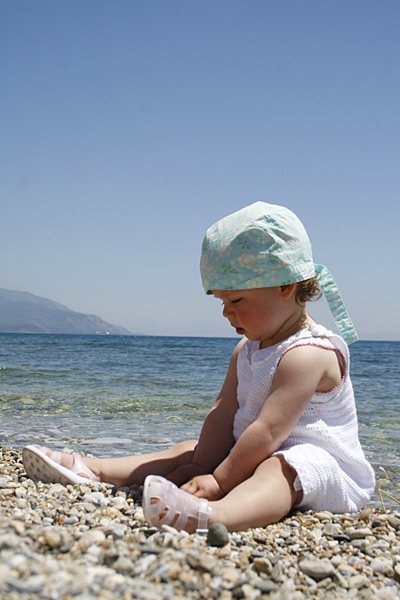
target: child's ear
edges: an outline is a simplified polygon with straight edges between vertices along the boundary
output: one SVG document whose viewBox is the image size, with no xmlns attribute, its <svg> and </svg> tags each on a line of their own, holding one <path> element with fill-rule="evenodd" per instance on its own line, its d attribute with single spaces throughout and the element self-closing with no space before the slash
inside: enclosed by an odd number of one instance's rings
<svg viewBox="0 0 400 600">
<path fill-rule="evenodd" d="M 283 299 L 289 299 L 295 292 L 297 288 L 297 284 L 295 283 L 291 283 L 293 284 L 289 284 L 281 286 L 281 291 Z"/>
</svg>

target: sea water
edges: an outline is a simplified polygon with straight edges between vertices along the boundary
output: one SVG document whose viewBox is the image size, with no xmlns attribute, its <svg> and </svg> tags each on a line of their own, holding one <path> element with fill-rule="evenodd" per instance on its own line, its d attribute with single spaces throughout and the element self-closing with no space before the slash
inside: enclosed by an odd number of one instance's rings
<svg viewBox="0 0 400 600">
<path fill-rule="evenodd" d="M 0 444 L 20 448 L 29 443 L 38 443 L 60 449 L 66 447 L 99 456 L 115 456 L 147 452 L 163 449 L 180 440 L 197 438 L 204 418 L 223 383 L 230 356 L 238 340 L 231 338 L 156 337 L 150 336 L 88 336 L 0 334 Z M 365 454 L 374 467 L 379 485 L 372 501 L 373 505 L 382 507 L 379 487 L 400 501 L 400 379 L 398 366 L 400 362 L 400 342 L 361 341 L 351 346 L 351 371 L 359 419 L 359 435 Z M 399 508 L 397 504 L 382 493 L 386 507 Z"/>
</svg>

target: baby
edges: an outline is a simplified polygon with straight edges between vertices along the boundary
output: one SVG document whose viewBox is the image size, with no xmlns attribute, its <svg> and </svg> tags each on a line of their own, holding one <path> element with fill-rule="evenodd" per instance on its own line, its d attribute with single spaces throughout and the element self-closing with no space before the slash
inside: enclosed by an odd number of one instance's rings
<svg viewBox="0 0 400 600">
<path fill-rule="evenodd" d="M 222 301 L 224 315 L 242 338 L 233 352 L 223 386 L 203 425 L 199 439 L 182 442 L 165 451 L 110 459 L 92 459 L 60 453 L 36 446 L 27 446 L 23 453 L 26 472 L 34 479 L 75 483 L 91 480 L 126 486 L 144 482 L 143 507 L 148 524 L 159 527 L 166 524 L 191 532 L 207 529 L 213 522 L 223 522 L 231 532 L 266 525 L 284 517 L 293 507 L 336 512 L 354 512 L 370 499 L 375 483 L 374 473 L 360 446 L 354 396 L 349 374 L 349 353 L 347 345 L 358 339 L 335 283 L 326 267 L 314 264 L 309 239 L 301 221 L 289 210 L 280 206 L 258 202 L 220 220 L 207 231 L 202 247 L 201 272 L 205 291 Z M 341 336 L 314 322 L 307 310 L 307 302 L 319 295 L 324 292 Z"/>
</svg>

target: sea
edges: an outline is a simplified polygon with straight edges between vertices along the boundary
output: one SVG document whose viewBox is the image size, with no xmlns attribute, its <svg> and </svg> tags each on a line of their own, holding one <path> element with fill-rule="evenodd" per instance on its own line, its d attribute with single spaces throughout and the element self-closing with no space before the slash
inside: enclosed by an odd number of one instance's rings
<svg viewBox="0 0 400 600">
<path fill-rule="evenodd" d="M 231 354 L 238 338 L 165 337 L 149 336 L 0 334 L 0 445 L 18 448 L 34 442 L 57 449 L 67 448 L 97 456 L 110 457 L 162 450 L 181 440 L 198 438 L 204 418 L 222 386 Z M 377 487 L 370 504 L 378 509 L 400 511 L 400 342 L 360 341 L 351 346 L 351 371 L 359 420 L 359 436 L 365 453 L 376 473 Z"/>
</svg>

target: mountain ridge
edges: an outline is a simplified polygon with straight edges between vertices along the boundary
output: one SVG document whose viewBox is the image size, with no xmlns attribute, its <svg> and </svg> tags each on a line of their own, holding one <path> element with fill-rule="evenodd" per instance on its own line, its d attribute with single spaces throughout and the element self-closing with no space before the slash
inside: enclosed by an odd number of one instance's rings
<svg viewBox="0 0 400 600">
<path fill-rule="evenodd" d="M 134 335 L 125 328 L 107 322 L 97 316 L 74 311 L 66 306 L 50 299 L 35 295 L 26 291 L 17 291 L 0 288 L 0 333 L 33 333 L 56 334 L 91 334 Z"/>
</svg>

